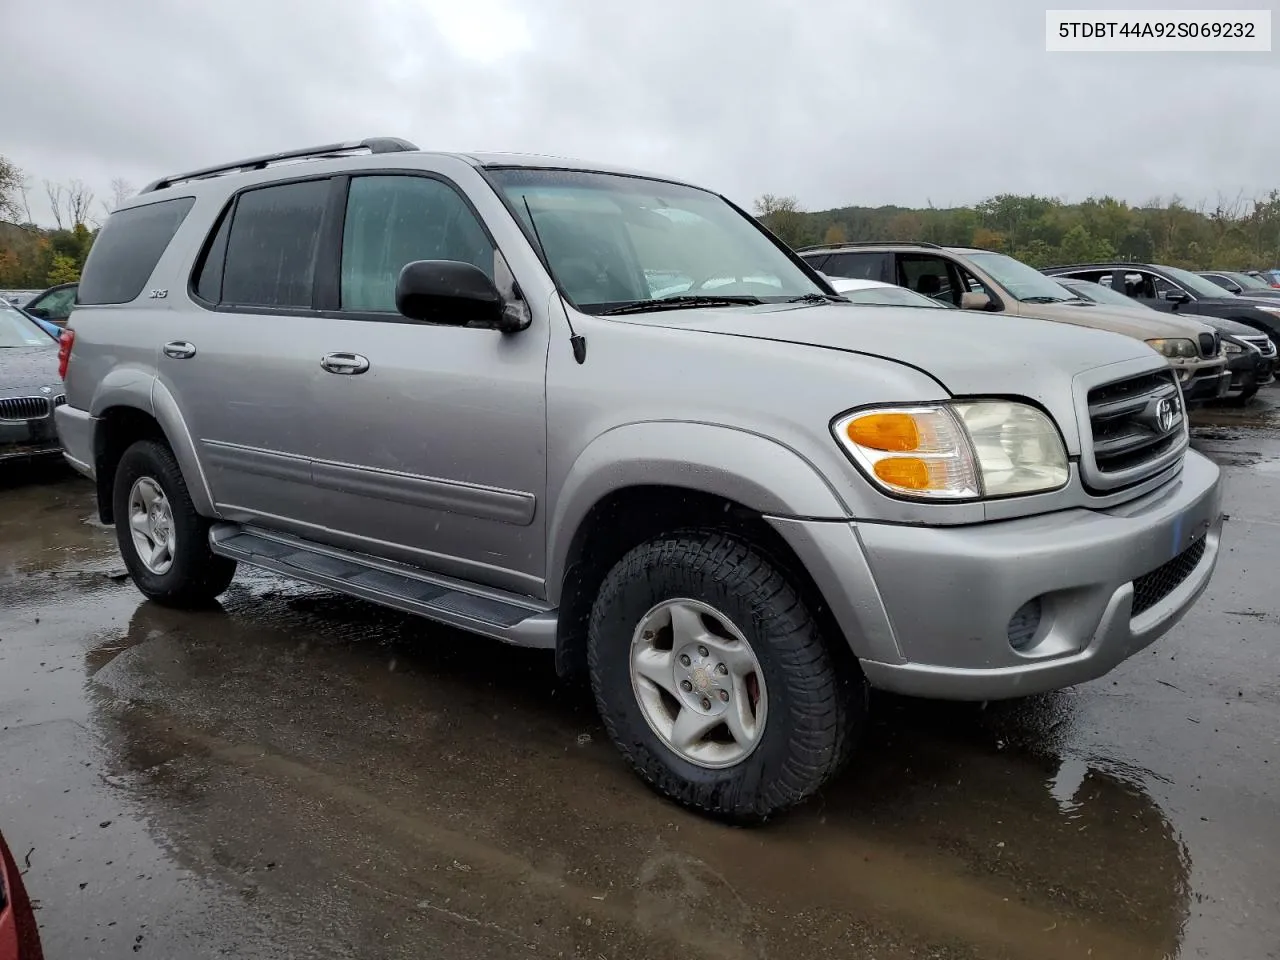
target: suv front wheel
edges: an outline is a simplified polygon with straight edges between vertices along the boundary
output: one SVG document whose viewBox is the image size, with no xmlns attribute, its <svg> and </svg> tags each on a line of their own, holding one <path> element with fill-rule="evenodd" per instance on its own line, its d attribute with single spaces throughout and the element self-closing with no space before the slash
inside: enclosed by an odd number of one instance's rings
<svg viewBox="0 0 1280 960">
<path fill-rule="evenodd" d="M 236 571 L 236 562 L 213 554 L 208 545 L 209 521 L 197 514 L 179 467 L 169 447 L 153 439 L 133 443 L 122 456 L 114 478 L 113 504 L 118 544 L 125 564 L 137 588 L 148 598 L 160 604 L 177 607 L 196 607 L 209 604 L 228 587 Z"/>
<path fill-rule="evenodd" d="M 608 573 L 592 610 L 588 654 L 593 693 L 609 735 L 640 776 L 660 793 L 690 808 L 736 821 L 756 821 L 785 810 L 812 794 L 841 768 L 866 717 L 866 687 L 855 666 L 840 671 L 798 589 L 752 544 L 721 532 L 693 531 L 651 541 L 633 549 Z"/>
</svg>

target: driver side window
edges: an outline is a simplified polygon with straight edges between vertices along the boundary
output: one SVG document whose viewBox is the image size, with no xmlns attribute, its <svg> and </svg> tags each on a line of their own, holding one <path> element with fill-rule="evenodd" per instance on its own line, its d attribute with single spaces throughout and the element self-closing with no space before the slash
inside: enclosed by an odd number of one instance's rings
<svg viewBox="0 0 1280 960">
<path fill-rule="evenodd" d="M 474 214 L 452 187 L 438 180 L 422 176 L 370 175 L 351 179 L 343 235 L 341 275 L 341 302 L 343 310 L 395 313 L 395 287 L 401 268 L 416 260 L 454 260 L 472 264 L 494 278 L 494 247 Z"/>
<path fill-rule="evenodd" d="M 939 301 L 959 306 L 963 289 L 954 269 L 948 260 L 936 256 L 908 254 L 900 256 L 898 284 L 902 286 Z"/>
<path fill-rule="evenodd" d="M 1135 299 L 1144 300 L 1157 300 L 1157 292 L 1154 277 L 1150 274 L 1133 271 L 1122 273 L 1123 289 L 1120 291 Z"/>
<path fill-rule="evenodd" d="M 73 286 L 49 294 L 30 306 L 38 309 L 45 318 L 50 320 L 61 321 L 68 319 L 76 297 L 77 288 Z"/>
</svg>

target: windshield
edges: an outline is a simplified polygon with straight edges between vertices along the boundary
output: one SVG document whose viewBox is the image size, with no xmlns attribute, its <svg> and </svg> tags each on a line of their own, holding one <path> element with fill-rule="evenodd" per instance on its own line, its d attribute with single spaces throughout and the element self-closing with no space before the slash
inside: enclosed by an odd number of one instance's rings
<svg viewBox="0 0 1280 960">
<path fill-rule="evenodd" d="M 1179 268 L 1162 266 L 1158 268 L 1169 276 L 1168 277 L 1185 289 L 1201 297 L 1220 298 L 1228 298 L 1236 295 L 1201 276 Z"/>
<path fill-rule="evenodd" d="M 895 305 L 938 308 L 947 308 L 944 304 L 922 294 L 897 286 L 865 288 L 844 291 L 840 293 L 850 302 L 879 305 Z"/>
<path fill-rule="evenodd" d="M 32 320 L 5 301 L 0 300 L 0 348 L 41 347 L 53 348 L 56 342 Z"/>
<path fill-rule="evenodd" d="M 1271 289 L 1269 284 L 1257 277 L 1242 273 L 1236 272 L 1230 272 L 1225 275 L 1234 280 L 1246 289 Z"/>
<path fill-rule="evenodd" d="M 1006 255 L 992 252 L 968 253 L 968 259 L 985 271 L 1012 296 L 1019 301 L 1058 302 L 1079 298 L 1065 290 L 1058 282 L 1030 266 Z"/>
<path fill-rule="evenodd" d="M 1073 295 L 1082 296 L 1089 300 L 1098 303 L 1133 308 L 1144 307 L 1139 302 L 1113 289 L 1094 282 L 1081 280 L 1062 281 L 1062 285 Z"/>
<path fill-rule="evenodd" d="M 718 298 L 710 304 L 733 302 L 731 298 L 746 298 L 747 302 L 782 302 L 805 296 L 822 297 L 827 294 L 752 221 L 716 195 L 696 188 L 647 179 L 599 173 L 507 167 L 488 171 L 517 216 L 525 223 L 542 243 L 553 276 L 569 300 L 582 311 L 600 313 L 621 305 L 654 303 L 676 297 Z"/>
</svg>

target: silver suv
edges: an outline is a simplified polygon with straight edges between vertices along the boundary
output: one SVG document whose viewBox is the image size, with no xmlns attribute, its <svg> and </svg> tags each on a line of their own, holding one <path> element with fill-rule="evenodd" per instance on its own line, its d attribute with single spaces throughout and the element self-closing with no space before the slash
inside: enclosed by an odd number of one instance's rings
<svg viewBox="0 0 1280 960">
<path fill-rule="evenodd" d="M 796 255 L 723 197 L 673 180 L 543 158 L 425 153 L 400 140 L 379 139 L 248 159 L 157 181 L 109 218 L 90 254 L 61 349 L 68 401 L 56 414 L 68 460 L 96 482 L 101 519 L 115 524 L 122 556 L 140 591 L 159 604 L 209 604 L 245 563 L 514 644 L 551 649 L 563 674 L 587 673 L 607 732 L 644 781 L 688 807 L 740 821 L 763 818 L 810 796 L 843 764 L 865 722 L 868 685 L 920 696 L 978 700 L 1021 696 L 1096 678 L 1156 639 L 1186 612 L 1212 576 L 1222 525 L 1217 467 L 1191 450 L 1177 385 L 1166 361 L 1138 340 L 1034 319 L 1013 326 L 985 314 L 848 304 Z"/>
</svg>

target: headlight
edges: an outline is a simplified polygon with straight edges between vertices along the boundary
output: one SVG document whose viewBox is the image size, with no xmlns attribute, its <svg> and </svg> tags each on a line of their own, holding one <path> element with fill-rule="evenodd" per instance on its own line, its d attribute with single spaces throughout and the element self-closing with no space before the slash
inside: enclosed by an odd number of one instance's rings
<svg viewBox="0 0 1280 960">
<path fill-rule="evenodd" d="M 1152 339 L 1144 341 L 1151 347 L 1166 357 L 1171 358 L 1195 358 L 1199 356 L 1199 351 L 1196 343 L 1189 339 Z"/>
<path fill-rule="evenodd" d="M 1244 353 L 1246 348 L 1241 344 L 1228 340 L 1223 339 L 1223 348 L 1226 354 L 1231 355 L 1238 355 Z"/>
<path fill-rule="evenodd" d="M 1050 418 L 1032 405 L 998 400 L 981 400 L 909 407 L 865 410 L 843 417 L 832 424 L 835 437 L 879 487 L 894 494 L 927 500 L 964 500 L 1041 492 L 1062 487 L 1068 479 L 1067 455 L 1061 438 Z"/>
</svg>

